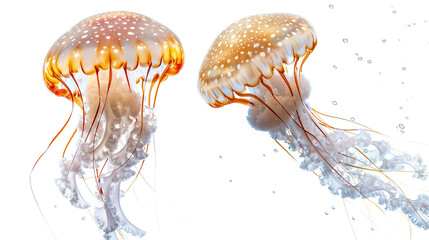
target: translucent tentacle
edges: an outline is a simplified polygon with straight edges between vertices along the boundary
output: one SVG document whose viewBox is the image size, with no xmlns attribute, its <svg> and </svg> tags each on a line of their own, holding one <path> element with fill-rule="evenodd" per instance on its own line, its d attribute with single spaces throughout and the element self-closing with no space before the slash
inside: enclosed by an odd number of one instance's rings
<svg viewBox="0 0 429 240">
<path fill-rule="evenodd" d="M 94 210 L 94 217 L 100 229 L 106 234 L 108 234 L 114 232 L 118 227 L 118 225 L 112 214 L 114 214 L 108 209 L 107 205 L 102 207 L 96 207 Z"/>
<path fill-rule="evenodd" d="M 140 97 L 137 93 L 114 82 L 108 98 L 105 102 L 103 96 L 99 97 L 99 91 L 97 82 L 92 82 L 89 91 L 95 91 L 92 107 L 86 109 L 90 112 L 85 115 L 85 126 L 82 118 L 77 129 L 81 134 L 77 144 L 77 150 L 72 160 L 62 159 L 60 165 L 62 174 L 57 183 L 63 195 L 75 206 L 81 208 L 86 208 L 90 205 L 84 200 L 80 193 L 76 182 L 78 177 L 84 175 L 83 168 L 91 169 L 94 173 L 96 189 L 95 194 L 102 206 L 94 208 L 94 217 L 99 227 L 104 233 L 104 239 L 117 239 L 115 231 L 120 229 L 132 235 L 142 237 L 146 232 L 138 228 L 127 219 L 120 205 L 121 189 L 121 183 L 132 177 L 136 173 L 131 168 L 147 157 L 145 149 L 156 129 L 156 118 L 152 108 L 145 106 L 140 107 Z M 136 104 L 128 105 L 129 98 L 137 98 L 133 100 Z M 104 89 L 106 82 L 100 82 L 100 89 Z M 98 166 L 100 161 L 104 162 L 103 167 Z"/>
<path fill-rule="evenodd" d="M 374 141 L 372 144 L 376 147 L 380 154 L 380 158 L 383 163 L 380 167 L 381 170 L 399 171 L 403 170 L 406 165 L 414 169 L 413 177 L 424 180 L 428 177 L 425 173 L 427 166 L 423 165 L 422 157 L 419 155 L 412 156 L 408 153 L 404 152 L 399 155 L 395 155 L 390 152 L 391 148 L 389 143 L 385 141 Z"/>
<path fill-rule="evenodd" d="M 362 129 L 358 135 L 350 135 L 340 130 L 334 130 L 329 133 L 324 133 L 321 126 L 317 127 L 310 118 L 301 120 L 304 127 L 299 126 L 294 122 L 290 121 L 287 127 L 290 131 L 289 135 L 285 128 L 270 132 L 274 139 L 281 139 L 290 144 L 290 148 L 294 151 L 301 151 L 302 160 L 300 167 L 305 170 L 311 171 L 320 170 L 318 176 L 321 184 L 328 187 L 332 194 L 339 195 L 343 198 L 373 198 L 378 200 L 378 204 L 391 211 L 400 210 L 407 216 L 413 224 L 425 229 L 429 229 L 429 195 L 420 194 L 415 200 L 407 197 L 400 187 L 387 176 L 385 172 L 405 170 L 406 165 L 413 170 L 413 176 L 422 180 L 426 178 L 425 170 L 426 166 L 422 164 L 422 158 L 418 155 L 413 157 L 407 153 L 394 154 L 391 150 L 390 144 L 385 141 L 373 141 L 370 134 Z"/>
<path fill-rule="evenodd" d="M 147 233 L 138 228 L 127 219 L 120 205 L 121 189 L 120 190 L 121 182 L 125 181 L 135 175 L 134 171 L 129 168 L 140 162 L 148 156 L 144 151 L 144 147 L 148 144 L 156 128 L 156 120 L 152 110 L 145 107 L 145 112 L 143 120 L 143 131 L 140 130 L 142 125 L 140 121 L 135 122 L 132 129 L 129 134 L 127 141 L 119 151 L 112 155 L 108 162 L 107 173 L 101 175 L 99 185 L 101 191 L 95 193 L 103 204 L 103 207 L 95 209 L 94 215 L 99 226 L 105 234 L 105 239 L 116 239 L 115 230 L 120 229 L 134 236 L 142 237 Z"/>
<path fill-rule="evenodd" d="M 120 205 L 120 199 L 121 195 L 120 186 L 120 182 L 117 183 L 112 185 L 112 190 L 111 194 L 112 202 L 112 208 L 116 209 L 116 213 L 115 217 L 120 226 L 121 229 L 130 234 L 134 236 L 136 236 L 143 237 L 146 233 L 146 232 L 138 228 L 129 221 L 126 217 Z"/>
<path fill-rule="evenodd" d="M 103 236 L 105 240 L 118 240 L 118 239 L 115 232 L 113 232 L 109 233 L 104 234 L 104 236 Z"/>
<path fill-rule="evenodd" d="M 68 199 L 72 205 L 78 208 L 84 209 L 90 206 L 84 199 L 81 195 L 77 186 L 76 179 L 77 177 L 82 175 L 83 173 L 80 166 L 79 161 L 68 160 L 64 158 L 60 160 L 61 178 L 56 179 L 56 183 L 64 197 Z"/>
<path fill-rule="evenodd" d="M 103 177 L 100 186 L 103 190 L 100 198 L 104 203 L 104 208 L 99 208 L 95 213 L 97 221 L 100 227 L 105 233 L 109 235 L 113 231 L 119 228 L 132 235 L 141 237 L 145 235 L 146 232 L 138 228 L 131 223 L 125 216 L 120 204 L 121 191 L 120 188 L 121 182 L 126 180 L 132 177 L 135 172 L 130 169 L 124 168 L 119 168 L 113 171 L 109 174 Z"/>
<path fill-rule="evenodd" d="M 118 140 L 121 134 L 121 127 L 128 130 L 128 126 L 123 126 L 122 122 L 125 122 L 120 118 L 115 118 L 111 111 L 110 107 L 106 107 L 104 112 L 105 120 L 101 116 L 96 119 L 90 119 L 90 116 L 87 116 L 86 123 L 94 123 L 93 128 L 97 130 L 95 136 L 91 133 L 88 137 L 89 141 L 83 141 L 82 139 L 81 145 L 80 158 L 83 162 L 88 163 L 98 162 L 103 160 L 107 158 L 112 151 L 116 148 L 118 144 Z M 87 124 L 87 125 L 85 130 L 89 130 L 91 125 Z M 84 133 L 84 139 L 86 136 Z"/>
</svg>

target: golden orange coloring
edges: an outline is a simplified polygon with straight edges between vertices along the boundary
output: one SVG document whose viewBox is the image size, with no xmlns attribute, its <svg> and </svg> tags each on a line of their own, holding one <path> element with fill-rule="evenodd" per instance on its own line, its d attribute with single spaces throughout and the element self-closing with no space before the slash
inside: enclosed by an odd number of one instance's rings
<svg viewBox="0 0 429 240">
<path fill-rule="evenodd" d="M 246 86 L 255 86 L 259 84 L 262 76 L 268 79 L 272 77 L 274 68 L 280 72 L 284 72 L 284 68 L 283 64 L 293 64 L 297 58 L 304 56 L 314 48 L 317 42 L 315 32 L 309 23 L 299 16 L 288 14 L 266 14 L 262 15 L 257 15 L 244 18 L 234 23 L 224 30 L 217 38 L 212 45 L 202 65 L 199 76 L 198 88 L 204 99 L 213 107 L 218 107 L 237 101 L 235 94 L 244 92 Z"/>
<path fill-rule="evenodd" d="M 177 37 L 173 32 L 163 25 L 148 17 L 136 13 L 126 12 L 109 12 L 92 16 L 81 21 L 60 37 L 53 45 L 45 57 L 43 72 L 45 82 L 50 91 L 59 96 L 71 98 L 64 79 L 73 77 L 73 74 L 82 73 L 86 75 L 91 75 L 100 70 L 117 69 L 123 69 L 127 71 L 134 71 L 140 66 L 154 69 L 162 65 L 171 65 L 165 74 L 173 75 L 179 72 L 183 64 L 184 59 L 183 50 Z M 78 97 L 78 91 L 74 91 L 74 97 Z"/>
</svg>

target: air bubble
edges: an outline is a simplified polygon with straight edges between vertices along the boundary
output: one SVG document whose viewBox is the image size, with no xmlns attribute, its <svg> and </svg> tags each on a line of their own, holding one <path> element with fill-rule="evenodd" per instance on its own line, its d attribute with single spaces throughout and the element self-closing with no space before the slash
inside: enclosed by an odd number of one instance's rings
<svg viewBox="0 0 429 240">
<path fill-rule="evenodd" d="M 364 148 L 363 151 L 364 153 L 368 153 L 368 149 L 366 148 Z"/>
<path fill-rule="evenodd" d="M 335 65 L 332 66 L 334 67 L 332 68 L 337 69 L 337 66 Z"/>
<path fill-rule="evenodd" d="M 217 156 L 220 158 L 218 159 L 222 159 L 222 155 Z"/>
<path fill-rule="evenodd" d="M 353 220 L 355 220 L 355 217 L 350 218 Z"/>
<path fill-rule="evenodd" d="M 343 38 L 342 42 L 343 40 L 343 43 L 348 43 L 348 39 L 347 38 Z"/>
<path fill-rule="evenodd" d="M 402 70 L 405 71 L 406 69 L 406 67 L 402 67 Z"/>
<path fill-rule="evenodd" d="M 277 153 L 279 151 L 276 149 L 274 149 L 274 152 Z"/>
<path fill-rule="evenodd" d="M 335 206 L 330 207 L 334 210 L 335 210 Z"/>
<path fill-rule="evenodd" d="M 272 193 L 275 194 L 277 192 L 273 190 Z"/>
<path fill-rule="evenodd" d="M 334 5 L 333 4 L 329 4 L 329 8 L 332 9 L 334 8 Z"/>
<path fill-rule="evenodd" d="M 84 216 L 83 215 L 82 220 L 86 220 L 86 217 Z"/>
<path fill-rule="evenodd" d="M 397 126 L 401 129 L 404 129 L 406 127 L 402 124 L 400 124 Z"/>
<path fill-rule="evenodd" d="M 361 61 L 364 59 L 362 57 L 358 57 L 358 60 Z"/>
<path fill-rule="evenodd" d="M 332 101 L 332 105 L 337 105 L 338 104 L 337 101 Z"/>
<path fill-rule="evenodd" d="M 372 63 L 372 60 L 368 60 L 367 63 L 370 64 Z"/>
<path fill-rule="evenodd" d="M 329 213 L 327 212 L 325 212 L 325 215 L 329 215 Z"/>
<path fill-rule="evenodd" d="M 353 117 L 350 118 L 351 121 L 355 121 L 355 118 Z"/>
<path fill-rule="evenodd" d="M 386 43 L 386 39 L 382 39 L 382 43 Z"/>
</svg>

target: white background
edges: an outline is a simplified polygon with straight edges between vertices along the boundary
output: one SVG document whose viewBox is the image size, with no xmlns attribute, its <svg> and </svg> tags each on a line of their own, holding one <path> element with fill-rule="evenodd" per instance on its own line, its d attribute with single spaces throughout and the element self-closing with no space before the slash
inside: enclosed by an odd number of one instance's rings
<svg viewBox="0 0 429 240">
<path fill-rule="evenodd" d="M 40 214 L 29 187 L 29 173 L 35 162 L 68 117 L 71 103 L 51 95 L 44 85 L 42 77 L 42 65 L 46 53 L 57 38 L 80 20 L 97 13 L 115 10 L 133 11 L 150 17 L 162 23 L 175 32 L 182 42 L 185 53 L 185 66 L 179 74 L 170 78 L 161 87 L 157 103 L 158 128 L 155 143 L 143 172 L 151 185 L 155 185 L 156 194 L 141 179 L 127 195 L 130 203 L 124 202 L 124 209 L 136 225 L 148 231 L 147 239 L 336 239 L 428 239 L 429 233 L 411 226 L 400 213 L 382 213 L 363 200 L 345 202 L 329 193 L 312 173 L 304 172 L 267 134 L 254 131 L 246 122 L 246 107 L 232 106 L 212 110 L 199 96 L 196 86 L 199 67 L 210 45 L 221 31 L 234 21 L 253 14 L 279 12 L 294 13 L 304 17 L 312 23 L 318 35 L 318 46 L 304 66 L 304 72 L 312 83 L 311 106 L 325 113 L 346 118 L 352 118 L 397 139 L 409 140 L 398 143 L 399 148 L 421 153 L 429 163 L 428 145 L 416 144 L 409 141 L 429 143 L 428 113 L 429 18 L 427 1 L 345 1 L 335 0 L 291 1 L 287 0 L 209 1 L 89 1 L 75 0 L 71 1 L 12 1 L 2 7 L 0 17 L 1 115 L 0 122 L 2 155 L 0 181 L 1 190 L 0 203 L 2 239 L 55 239 Z M 53 179 L 59 175 L 56 169 L 61 144 L 55 144 L 34 171 L 34 190 L 48 224 L 58 239 L 103 239 L 88 211 L 75 209 L 60 196 Z M 404 133 L 400 133 L 399 124 L 404 124 Z"/>
</svg>

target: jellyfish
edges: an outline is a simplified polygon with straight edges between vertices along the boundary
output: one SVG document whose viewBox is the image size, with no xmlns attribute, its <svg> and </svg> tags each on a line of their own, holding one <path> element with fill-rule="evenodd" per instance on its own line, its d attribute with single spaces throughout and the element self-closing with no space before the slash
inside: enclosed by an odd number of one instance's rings
<svg viewBox="0 0 429 240">
<path fill-rule="evenodd" d="M 156 118 L 154 112 L 155 103 L 160 84 L 170 76 L 178 73 L 182 67 L 184 59 L 183 51 L 179 39 L 170 29 L 150 18 L 133 12 L 108 12 L 92 16 L 83 20 L 61 36 L 53 45 L 47 54 L 44 62 L 43 71 L 44 80 L 49 91 L 59 97 L 63 97 L 71 101 L 72 109 L 77 105 L 79 116 L 78 125 L 68 143 L 60 160 L 61 176 L 55 181 L 61 192 L 75 207 L 84 209 L 90 207 L 89 200 L 84 198 L 78 184 L 87 172 L 92 175 L 93 194 L 96 204 L 93 215 L 105 239 L 117 239 L 115 231 L 122 230 L 134 236 L 143 237 L 145 232 L 131 223 L 121 208 L 120 199 L 124 192 L 120 183 L 136 175 L 137 164 L 142 164 L 147 157 L 147 147 L 156 129 Z M 73 109 L 67 122 L 54 139 L 64 130 L 73 114 Z M 69 146 L 73 142 L 75 147 Z"/>
<path fill-rule="evenodd" d="M 212 107 L 217 108 L 234 103 L 248 105 L 247 121 L 256 130 L 267 132 L 275 140 L 287 144 L 290 150 L 299 153 L 300 168 L 317 173 L 321 185 L 326 186 L 333 195 L 338 195 L 343 198 L 355 199 L 359 198 L 368 199 L 379 207 L 394 211 L 402 211 L 413 224 L 424 229 L 429 229 L 429 195 L 420 193 L 414 198 L 408 197 L 407 190 L 398 185 L 387 173 L 397 171 L 412 172 L 414 178 L 424 181 L 427 176 L 422 159 L 419 155 L 413 156 L 405 152 L 397 154 L 387 141 L 374 139 L 374 133 L 366 128 L 348 130 L 333 127 L 322 120 L 319 113 L 310 107 L 308 100 L 311 88 L 310 82 L 302 72 L 303 65 L 315 48 L 317 43 L 316 34 L 312 26 L 304 18 L 290 14 L 267 14 L 252 16 L 239 20 L 228 27 L 215 39 L 204 60 L 199 73 L 198 89 L 203 99 Z"/>
</svg>

